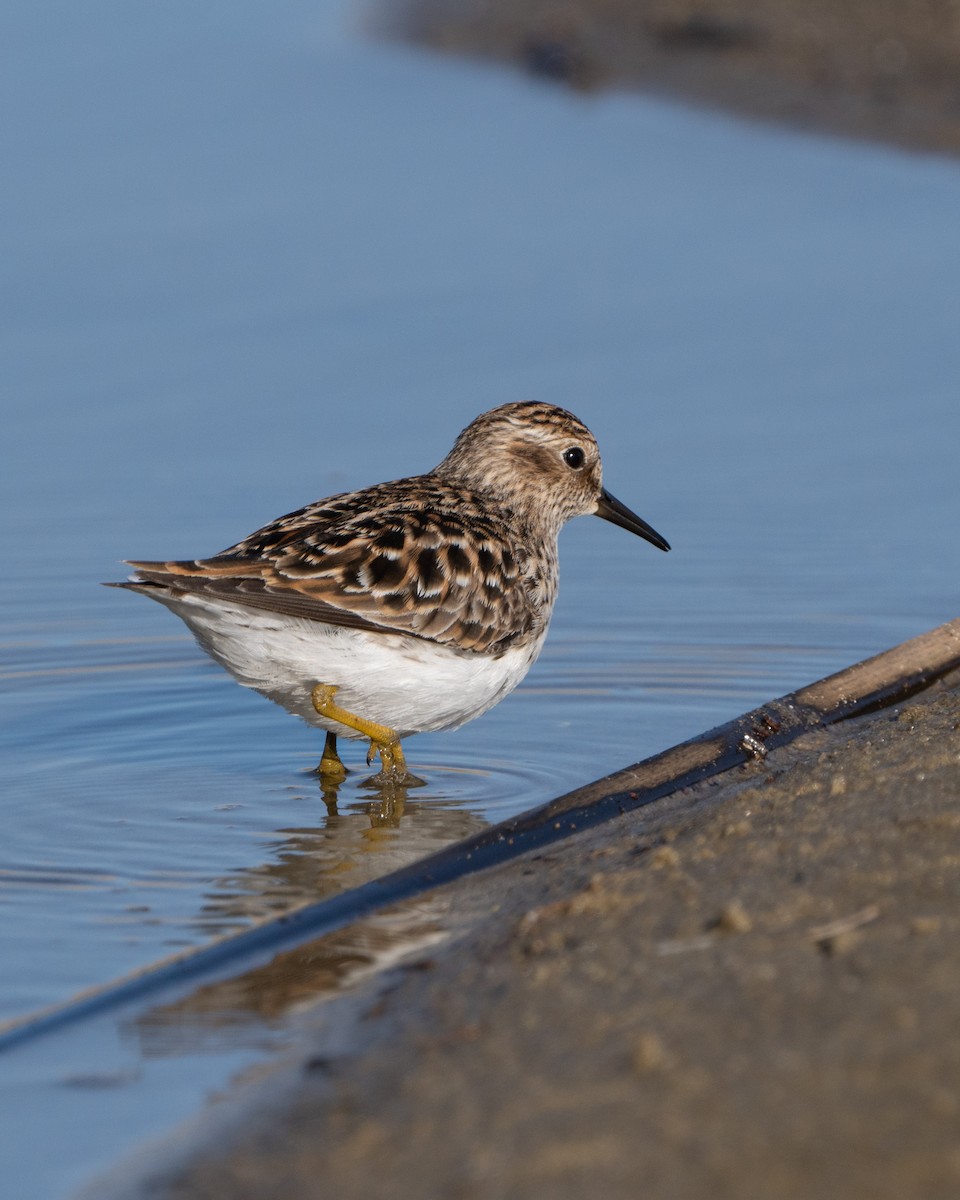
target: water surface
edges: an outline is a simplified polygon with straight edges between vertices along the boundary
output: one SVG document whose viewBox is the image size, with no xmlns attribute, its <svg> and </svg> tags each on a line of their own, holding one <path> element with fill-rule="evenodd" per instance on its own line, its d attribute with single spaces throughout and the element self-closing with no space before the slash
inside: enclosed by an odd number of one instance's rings
<svg viewBox="0 0 960 1200">
<path fill-rule="evenodd" d="M 0 857 L 0 1020 L 22 1015 L 285 906 L 344 888 L 664 747 L 958 614 L 955 562 L 960 496 L 956 485 L 960 171 L 955 163 L 779 131 L 628 95 L 577 96 L 500 70 L 362 40 L 339 4 L 174 3 L 146 9 L 98 0 L 81 11 L 63 2 L 9 13 L 0 82 L 5 104 L 3 262 L 4 434 L 0 685 L 3 847 Z M 432 467 L 478 411 L 522 397 L 568 405 L 598 434 L 609 488 L 674 543 L 669 556 L 597 520 L 578 520 L 561 535 L 562 589 L 546 650 L 522 688 L 465 730 L 410 740 L 410 766 L 428 781 L 399 816 L 364 790 L 359 746 L 334 806 L 311 774 L 321 738 L 220 672 L 160 606 L 97 585 L 124 574 L 118 560 L 211 554 L 273 517 L 323 495 Z M 197 1066 L 147 1071 L 138 1038 L 123 1050 L 117 1108 L 167 1120 L 197 1098 Z M 38 1194 L 52 1195 L 138 1124 L 102 1142 L 88 1128 Z M 27 1075 L 48 1109 L 61 1076 Z M 24 1120 L 23 1092 L 11 1084 L 0 1101 Z M 222 1073 L 259 1046 L 225 1048 Z M 144 1083 L 135 1104 L 125 1092 L 124 1072 Z M 177 1022 L 157 1023 L 153 1049 Z"/>
</svg>

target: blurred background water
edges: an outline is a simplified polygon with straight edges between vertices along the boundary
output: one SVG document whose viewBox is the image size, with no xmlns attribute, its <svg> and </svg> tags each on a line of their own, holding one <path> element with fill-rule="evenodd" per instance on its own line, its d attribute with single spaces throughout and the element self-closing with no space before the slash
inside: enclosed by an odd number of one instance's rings
<svg viewBox="0 0 960 1200">
<path fill-rule="evenodd" d="M 352 884 L 715 725 L 755 705 L 957 615 L 960 170 L 955 162 L 785 132 L 630 95 L 581 96 L 507 72 L 363 39 L 353 7 L 341 0 L 71 5 L 56 1 L 6 12 L 2 54 L 3 459 L 0 600 L 0 820 L 0 1019 L 15 1017 L 275 910 Z M 160 607 L 97 585 L 124 575 L 119 559 L 203 556 L 316 497 L 433 467 L 477 412 L 522 397 L 569 406 L 598 434 L 609 488 L 673 542 L 669 556 L 591 518 L 572 523 L 561 537 L 561 594 L 545 652 L 523 686 L 489 715 L 454 734 L 423 735 L 407 745 L 411 768 L 428 779 L 402 817 L 384 812 L 362 786 L 362 759 L 332 805 L 311 774 L 322 739 L 222 673 Z"/>
</svg>

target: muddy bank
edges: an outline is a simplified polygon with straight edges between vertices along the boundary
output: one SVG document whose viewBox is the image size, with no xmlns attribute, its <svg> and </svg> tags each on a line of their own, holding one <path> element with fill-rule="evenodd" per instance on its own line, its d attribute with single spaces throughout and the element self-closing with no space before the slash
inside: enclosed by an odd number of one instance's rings
<svg viewBox="0 0 960 1200">
<path fill-rule="evenodd" d="M 953 153 L 960 151 L 960 4 L 938 0 L 893 4 L 864 0 L 651 0 L 630 3 L 615 0 L 408 0 L 399 17 L 391 8 L 389 33 L 453 52 L 487 55 L 519 64 L 531 72 L 586 89 L 621 84 L 792 125 Z"/>
<path fill-rule="evenodd" d="M 356 1197 L 633 1197 L 641 1189 L 659 1197 L 954 1197 L 960 1188 L 960 967 L 955 951 L 960 922 L 960 681 L 956 674 L 904 704 L 811 733 L 747 766 L 444 890 L 451 942 L 420 954 L 356 1011 L 353 1054 L 339 1057 L 328 1014 L 318 1008 L 299 1059 L 240 1091 L 241 1111 L 211 1132 L 201 1150 L 174 1167 L 175 1147 L 139 1187 L 126 1178 L 118 1195 L 179 1198 Z"/>
</svg>

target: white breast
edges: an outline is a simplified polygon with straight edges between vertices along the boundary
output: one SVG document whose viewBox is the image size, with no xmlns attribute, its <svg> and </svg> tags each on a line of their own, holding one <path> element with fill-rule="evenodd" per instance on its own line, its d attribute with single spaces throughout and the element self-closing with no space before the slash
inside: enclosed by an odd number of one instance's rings
<svg viewBox="0 0 960 1200">
<path fill-rule="evenodd" d="M 335 702 L 359 716 L 391 727 L 402 737 L 418 732 L 455 728 L 488 710 L 517 686 L 539 654 L 546 630 L 535 641 L 498 657 L 457 651 L 420 638 L 373 633 L 333 626 L 224 602 L 212 602 L 198 595 L 164 597 L 151 593 L 185 621 L 203 648 L 244 686 L 253 688 L 309 723 L 349 738 L 361 737 L 356 731 L 320 717 L 310 699 L 313 686 L 320 682 L 338 687 Z"/>
</svg>

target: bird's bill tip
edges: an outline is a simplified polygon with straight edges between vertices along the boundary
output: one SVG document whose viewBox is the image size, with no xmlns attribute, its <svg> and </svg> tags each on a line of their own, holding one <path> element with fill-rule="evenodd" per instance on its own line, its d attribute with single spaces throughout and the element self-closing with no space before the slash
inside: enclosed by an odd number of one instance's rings
<svg viewBox="0 0 960 1200">
<path fill-rule="evenodd" d="M 646 522 L 623 504 L 604 488 L 601 492 L 595 513 L 599 517 L 623 528 L 643 538 L 663 551 L 670 551 L 670 544 Z"/>
</svg>

